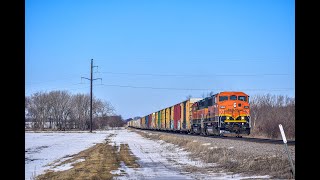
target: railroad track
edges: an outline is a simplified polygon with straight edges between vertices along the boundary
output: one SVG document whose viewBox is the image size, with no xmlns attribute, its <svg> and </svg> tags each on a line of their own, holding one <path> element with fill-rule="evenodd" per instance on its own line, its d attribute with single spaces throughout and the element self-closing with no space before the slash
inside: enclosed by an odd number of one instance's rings
<svg viewBox="0 0 320 180">
<path fill-rule="evenodd" d="M 206 135 L 202 135 L 190 134 L 181 133 L 166 131 L 159 131 L 147 129 L 142 130 L 140 129 L 137 130 L 146 131 L 154 132 L 165 133 L 178 135 L 187 136 L 193 136 L 198 137 L 198 136 L 210 138 L 230 139 L 234 140 L 243 141 L 254 142 L 261 143 L 278 144 L 283 144 L 283 142 L 282 140 L 268 139 L 256 138 L 248 137 L 244 137 L 238 138 L 240 137 L 226 136 L 217 136 L 209 135 L 211 136 Z M 288 145 L 295 145 L 295 141 L 289 141 L 288 139 L 287 144 Z M 133 128 L 136 129 L 138 128 Z"/>
</svg>

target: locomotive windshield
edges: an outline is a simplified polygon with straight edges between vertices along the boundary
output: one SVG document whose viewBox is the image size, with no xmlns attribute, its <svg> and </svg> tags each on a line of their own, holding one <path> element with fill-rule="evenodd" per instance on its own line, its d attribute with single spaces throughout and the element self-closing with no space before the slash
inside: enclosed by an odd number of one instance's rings
<svg viewBox="0 0 320 180">
<path fill-rule="evenodd" d="M 238 100 L 248 102 L 248 97 L 246 96 L 240 96 L 232 95 L 230 96 L 219 96 L 219 101 L 222 102 L 220 101 L 225 101 L 230 99 L 231 100 Z"/>
<path fill-rule="evenodd" d="M 228 96 L 219 96 L 219 101 L 223 101 L 228 100 Z"/>
<path fill-rule="evenodd" d="M 247 97 L 245 96 L 238 96 L 238 100 L 245 101 L 247 101 Z"/>
<path fill-rule="evenodd" d="M 230 100 L 237 100 L 237 96 L 236 95 L 232 95 L 231 97 L 230 95 Z"/>
</svg>

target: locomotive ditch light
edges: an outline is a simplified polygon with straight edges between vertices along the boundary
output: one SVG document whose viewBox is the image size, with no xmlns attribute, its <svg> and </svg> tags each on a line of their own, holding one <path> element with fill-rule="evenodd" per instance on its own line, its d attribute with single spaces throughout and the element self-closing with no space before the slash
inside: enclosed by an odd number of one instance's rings
<svg viewBox="0 0 320 180">
<path fill-rule="evenodd" d="M 224 106 L 220 106 L 221 109 L 224 109 L 226 107 Z"/>
<path fill-rule="evenodd" d="M 242 116 L 241 119 L 244 120 L 244 116 Z"/>
<path fill-rule="evenodd" d="M 244 108 L 249 108 L 249 106 L 244 106 Z"/>
</svg>

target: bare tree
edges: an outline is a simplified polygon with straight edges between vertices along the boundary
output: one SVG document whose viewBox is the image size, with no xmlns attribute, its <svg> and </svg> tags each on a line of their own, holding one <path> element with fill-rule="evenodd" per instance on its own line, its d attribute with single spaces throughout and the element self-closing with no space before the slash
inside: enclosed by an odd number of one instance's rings
<svg viewBox="0 0 320 180">
<path fill-rule="evenodd" d="M 31 101 L 30 97 L 27 97 L 26 95 L 25 100 L 25 119 L 27 119 L 30 113 L 29 112 L 30 107 L 31 103 Z"/>
<path fill-rule="evenodd" d="M 44 128 L 45 122 L 46 122 L 49 115 L 50 109 L 51 108 L 48 102 L 48 95 L 47 93 L 39 92 L 32 95 L 29 100 L 25 100 L 28 101 L 27 104 L 26 103 L 28 109 L 27 110 L 33 120 L 33 128 L 43 130 Z"/>
<path fill-rule="evenodd" d="M 257 95 L 251 98 L 251 109 L 252 131 L 253 135 L 261 135 L 266 136 L 272 138 L 279 138 L 280 136 L 278 125 L 282 124 L 286 132 L 287 138 L 295 138 L 295 102 L 294 98 L 290 98 L 286 96 L 280 95 L 276 96 L 276 95 L 265 94 L 267 95 Z"/>
<path fill-rule="evenodd" d="M 52 108 L 52 118 L 55 124 L 55 127 L 59 130 L 65 130 L 67 125 L 67 121 L 71 113 L 71 108 L 70 104 L 71 104 L 70 100 L 71 100 L 70 94 L 66 91 L 53 91 L 49 93 L 50 95 L 50 100 Z"/>
<path fill-rule="evenodd" d="M 109 126 L 113 128 L 116 127 L 121 127 L 125 125 L 126 124 L 123 120 L 121 116 L 117 116 L 117 115 L 115 116 L 109 116 L 108 118 L 108 122 Z"/>
<path fill-rule="evenodd" d="M 106 125 L 105 122 L 108 119 L 104 117 L 106 117 L 114 114 L 114 108 L 110 103 L 106 101 L 102 101 L 94 98 L 93 105 L 93 113 L 95 117 L 95 121 L 93 122 L 94 126 L 100 129 Z"/>
<path fill-rule="evenodd" d="M 74 129 L 75 128 L 83 130 L 86 130 L 90 128 L 90 97 L 87 93 L 86 95 L 82 94 L 71 95 L 68 91 L 52 91 L 48 93 L 39 92 L 33 94 L 29 97 L 25 96 L 25 118 L 30 117 L 30 119 L 33 119 L 33 128 L 43 130 L 44 128 L 48 128 L 58 130 Z M 107 119 L 111 116 L 114 116 L 114 108 L 109 101 L 103 101 L 94 97 L 93 100 L 93 113 L 94 127 L 100 128 L 104 126 L 108 123 Z M 120 126 L 122 118 L 118 118 L 112 117 L 110 123 L 114 126 Z M 49 124 L 49 127 L 46 125 Z"/>
<path fill-rule="evenodd" d="M 72 97 L 72 104 L 71 102 L 72 108 L 72 116 L 75 121 L 75 126 L 80 129 L 83 130 L 85 130 L 89 128 L 89 126 L 86 126 L 88 121 L 90 117 L 90 96 L 88 93 L 87 95 L 81 94 L 77 94 Z"/>
</svg>

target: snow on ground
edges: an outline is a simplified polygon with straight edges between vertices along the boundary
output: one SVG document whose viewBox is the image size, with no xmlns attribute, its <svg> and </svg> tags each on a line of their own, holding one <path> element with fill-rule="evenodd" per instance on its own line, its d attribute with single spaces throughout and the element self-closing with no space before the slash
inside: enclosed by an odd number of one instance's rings
<svg viewBox="0 0 320 180">
<path fill-rule="evenodd" d="M 255 178 L 268 178 L 268 176 L 258 176 L 244 177 L 238 174 L 222 173 L 213 173 L 205 174 L 198 171 L 194 172 L 189 172 L 184 169 L 187 168 L 193 167 L 200 168 L 214 168 L 215 164 L 209 164 L 199 161 L 190 159 L 187 152 L 175 145 L 167 143 L 163 141 L 156 141 L 145 138 L 136 133 L 126 130 L 112 130 L 108 131 L 96 131 L 95 133 L 77 132 L 64 133 L 50 132 L 37 133 L 27 132 L 25 134 L 25 180 L 31 180 L 34 173 L 38 175 L 49 169 L 56 171 L 66 170 L 72 168 L 72 164 L 66 164 L 54 168 L 53 166 L 67 159 L 71 158 L 70 156 L 78 153 L 98 143 L 103 142 L 106 137 L 111 134 L 116 134 L 110 138 L 112 145 L 128 144 L 132 152 L 139 160 L 140 168 L 129 168 L 122 161 L 119 169 L 110 173 L 121 174 L 124 176 L 119 176 L 115 179 L 155 179 L 159 180 L 164 179 L 232 179 Z M 83 162 L 83 159 L 78 160 Z M 51 162 L 52 165 L 48 166 Z"/>
<path fill-rule="evenodd" d="M 30 180 L 34 174 L 38 175 L 43 173 L 46 170 L 51 168 L 53 170 L 64 170 L 72 168 L 71 164 L 66 164 L 63 166 L 58 167 L 54 169 L 50 166 L 45 166 L 48 164 L 61 159 L 59 162 L 66 160 L 71 155 L 76 154 L 98 143 L 103 142 L 107 135 L 114 131 L 95 131 L 94 133 L 80 132 L 45 132 L 41 133 L 25 132 L 25 180 Z"/>
<path fill-rule="evenodd" d="M 187 172 L 185 168 L 195 167 L 208 168 L 214 168 L 215 164 L 211 163 L 211 164 L 200 162 L 202 161 L 195 161 L 188 158 L 188 153 L 175 145 L 161 141 L 156 141 L 144 138 L 136 133 L 125 130 L 118 130 L 120 131 L 115 131 L 116 135 L 111 137 L 111 144 L 117 144 L 118 146 L 121 144 L 128 144 L 132 152 L 135 156 L 139 158 L 138 162 L 141 167 L 139 168 L 131 168 L 127 167 L 124 163 L 121 163 L 121 167 L 119 170 L 112 172 L 115 174 L 120 174 L 124 175 L 116 178 L 119 179 L 161 179 L 239 179 L 248 178 L 250 177 L 244 177 L 238 174 L 222 173 L 213 173 L 206 174 L 198 172 Z M 252 176 L 251 178 L 268 178 L 268 176 Z"/>
</svg>

